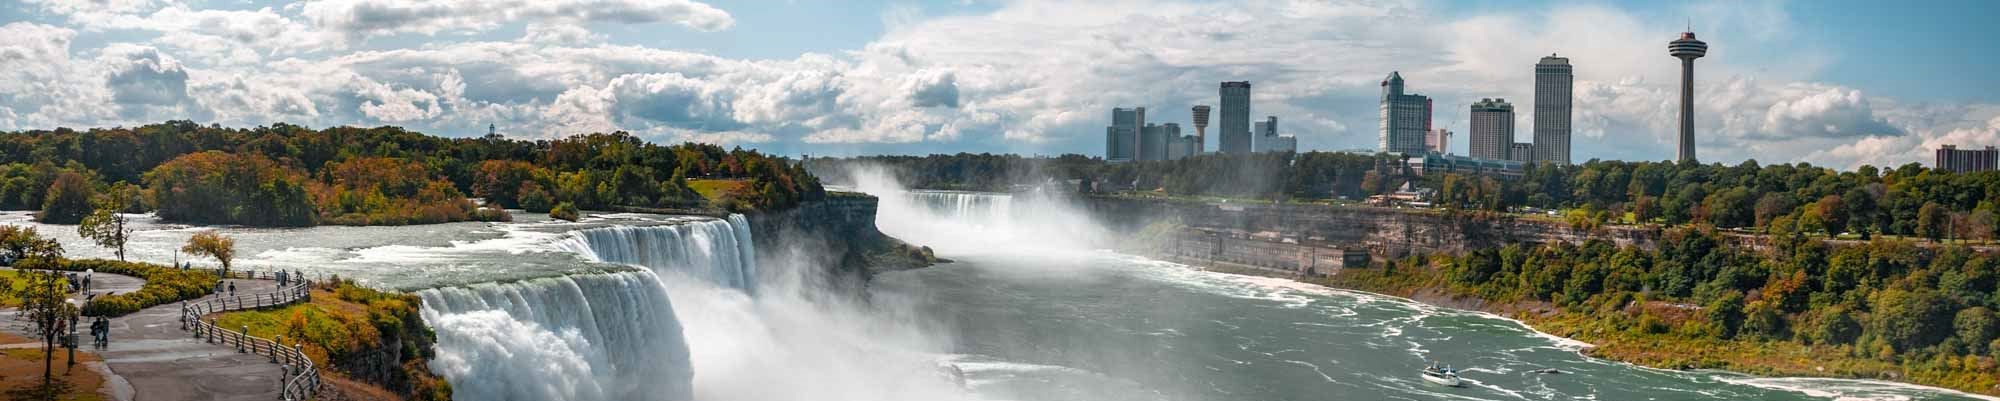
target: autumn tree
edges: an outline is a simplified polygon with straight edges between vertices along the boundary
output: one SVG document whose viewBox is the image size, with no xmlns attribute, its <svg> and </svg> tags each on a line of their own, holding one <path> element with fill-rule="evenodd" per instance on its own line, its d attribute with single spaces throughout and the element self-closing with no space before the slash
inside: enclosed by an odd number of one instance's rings
<svg viewBox="0 0 2000 401">
<path fill-rule="evenodd" d="M 182 251 L 192 255 L 213 257 L 219 260 L 224 271 L 229 270 L 235 253 L 235 242 L 233 238 L 221 235 L 213 231 L 203 231 L 192 236 L 182 248 Z"/>
<path fill-rule="evenodd" d="M 58 175 L 48 190 L 41 209 L 37 216 L 38 221 L 51 224 L 76 224 L 92 211 L 93 188 L 87 177 L 71 171 L 64 171 Z"/>
</svg>

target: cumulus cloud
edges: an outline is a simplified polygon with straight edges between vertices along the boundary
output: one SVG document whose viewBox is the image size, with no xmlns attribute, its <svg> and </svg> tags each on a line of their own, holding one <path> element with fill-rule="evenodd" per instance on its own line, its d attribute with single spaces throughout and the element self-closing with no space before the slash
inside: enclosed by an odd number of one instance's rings
<svg viewBox="0 0 2000 401">
<path fill-rule="evenodd" d="M 1678 65 L 1660 47 L 1681 26 L 1609 6 L 1571 3 L 1468 15 L 1443 12 L 1416 0 L 1191 2 L 1008 2 L 986 13 L 926 15 L 918 6 L 896 6 L 883 13 L 885 33 L 865 45 L 785 58 L 744 59 L 639 45 L 608 25 L 665 23 L 657 29 L 726 30 L 737 24 L 728 12 L 694 0 L 420 1 L 318 0 L 221 10 L 159 0 L 31 0 L 26 6 L 68 23 L 64 27 L 17 21 L 0 30 L 0 129 L 126 125 L 179 117 L 232 125 L 258 125 L 281 121 L 322 126 L 394 124 L 445 134 L 479 134 L 492 123 L 518 137 L 623 130 L 661 141 L 699 140 L 793 148 L 832 145 L 865 152 L 871 144 L 935 143 L 928 149 L 1099 153 L 1109 107 L 1147 106 L 1155 121 L 1187 123 L 1187 105 L 1216 104 L 1216 84 L 1226 80 L 1253 80 L 1253 115 L 1279 115 L 1282 129 L 1310 149 L 1372 148 L 1375 141 L 1377 80 L 1399 70 L 1413 89 L 1436 99 L 1436 125 L 1464 132 L 1466 104 L 1483 97 L 1506 97 L 1530 109 L 1533 61 L 1554 51 L 1577 64 L 1574 122 L 1578 158 L 1670 159 L 1678 117 Z M 1699 62 L 1697 128 L 1704 160 L 1812 161 L 1839 164 L 1923 160 L 1926 146 L 1979 141 L 1994 134 L 1994 108 L 1941 106 L 1877 97 L 1855 87 L 1810 79 L 1831 55 L 1787 44 L 1798 40 L 1783 7 L 1771 4 L 1703 3 L 1685 9 L 1714 25 L 1715 56 Z M 1728 54 L 1754 51 L 1797 62 L 1762 66 Z"/>
<path fill-rule="evenodd" d="M 609 22 L 631 24 L 669 22 L 700 31 L 715 31 L 729 28 L 735 22 L 728 13 L 707 4 L 688 0 L 507 0 L 503 1 L 453 0 L 414 2 L 394 0 L 313 0 L 304 4 L 301 14 L 320 28 L 352 38 L 362 38 L 407 33 L 431 35 L 449 31 L 477 32 L 492 29 L 506 23 L 521 21 Z"/>
</svg>

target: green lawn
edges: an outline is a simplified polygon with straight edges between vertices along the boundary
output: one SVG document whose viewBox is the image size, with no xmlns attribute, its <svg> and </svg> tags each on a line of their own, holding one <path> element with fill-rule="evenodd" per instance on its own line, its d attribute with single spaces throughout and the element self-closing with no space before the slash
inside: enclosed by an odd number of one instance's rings
<svg viewBox="0 0 2000 401">
<path fill-rule="evenodd" d="M 705 198 L 711 201 L 717 200 L 723 195 L 731 191 L 747 189 L 748 181 L 737 179 L 690 179 L 687 184 Z"/>
</svg>

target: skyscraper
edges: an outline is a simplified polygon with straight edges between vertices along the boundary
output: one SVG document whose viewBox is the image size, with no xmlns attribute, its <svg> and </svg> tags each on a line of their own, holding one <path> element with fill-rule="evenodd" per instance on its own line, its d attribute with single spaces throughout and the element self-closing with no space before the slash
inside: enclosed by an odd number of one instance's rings
<svg viewBox="0 0 2000 401">
<path fill-rule="evenodd" d="M 1231 153 L 1246 154 L 1253 151 L 1249 117 L 1250 111 L 1249 107 L 1251 86 L 1249 81 L 1230 81 L 1220 83 L 1220 136 L 1217 150 L 1222 153 Z"/>
<path fill-rule="evenodd" d="M 1694 60 L 1704 56 L 1708 47 L 1706 43 L 1696 39 L 1695 34 L 1690 31 L 1683 33 L 1679 39 L 1670 42 L 1669 47 L 1670 55 L 1682 60 L 1682 81 L 1679 142 L 1677 160 L 1681 162 L 1693 162 L 1697 161 L 1693 127 L 1693 88 Z"/>
<path fill-rule="evenodd" d="M 1141 128 L 1139 139 L 1136 160 L 1141 161 L 1155 161 L 1168 160 L 1170 142 L 1179 136 L 1179 125 L 1174 123 L 1165 124 L 1148 124 Z"/>
<path fill-rule="evenodd" d="M 1211 111 L 1210 106 L 1204 105 L 1197 105 L 1192 108 L 1193 123 L 1196 131 L 1195 136 L 1196 140 L 1192 149 L 1192 154 L 1199 154 L 1205 151 L 1205 146 L 1206 142 L 1205 131 L 1208 125 Z"/>
<path fill-rule="evenodd" d="M 1450 154 L 1450 141 L 1453 134 L 1450 130 L 1443 128 L 1438 128 L 1431 131 L 1427 136 L 1425 141 L 1429 151 L 1441 154 Z"/>
<path fill-rule="evenodd" d="M 1426 151 L 1425 136 L 1431 129 L 1432 102 L 1430 98 L 1421 95 L 1405 93 L 1404 81 L 1398 72 L 1394 72 L 1382 82 L 1381 115 L 1381 125 L 1379 143 L 1379 152 L 1419 155 Z"/>
<path fill-rule="evenodd" d="M 1106 160 L 1116 162 L 1137 161 L 1141 130 L 1145 124 L 1145 107 L 1129 108 L 1113 108 L 1112 126 L 1107 127 L 1107 143 Z"/>
<path fill-rule="evenodd" d="M 1571 162 L 1570 152 L 1572 131 L 1571 120 L 1573 88 L 1573 74 L 1569 59 L 1553 55 L 1541 58 L 1536 66 L 1533 132 L 1533 148 L 1535 153 L 1530 160 L 1567 164 Z"/>
<path fill-rule="evenodd" d="M 1513 106 L 1502 99 L 1492 99 L 1488 98 L 1472 104 L 1470 108 L 1470 142 L 1469 157 L 1498 160 L 1509 160 L 1511 149 L 1514 143 Z"/>
<path fill-rule="evenodd" d="M 1270 142 L 1277 136 L 1276 131 L 1276 116 L 1267 116 L 1267 121 L 1258 121 L 1253 123 L 1253 140 L 1252 147 L 1255 152 L 1264 152 L 1269 151 Z"/>
<path fill-rule="evenodd" d="M 1991 171 L 1996 170 L 1996 164 L 2000 164 L 2000 151 L 1992 146 L 1987 146 L 1982 150 L 1971 149 L 1961 150 L 1954 145 L 1943 145 L 1935 151 L 1934 168 L 1940 170 L 1963 172 Z"/>
</svg>

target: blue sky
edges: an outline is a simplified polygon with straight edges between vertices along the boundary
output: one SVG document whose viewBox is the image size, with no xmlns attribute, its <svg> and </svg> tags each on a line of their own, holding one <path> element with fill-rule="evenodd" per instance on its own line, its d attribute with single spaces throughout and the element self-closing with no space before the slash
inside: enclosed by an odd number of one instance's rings
<svg viewBox="0 0 2000 401">
<path fill-rule="evenodd" d="M 1927 150 L 1941 144 L 2000 145 L 1999 44 L 1990 16 L 2000 15 L 2000 2 L 1938 1 L 1915 6 L 1871 1 L 1732 1 L 1636 2 L 1423 0 L 1063 1 L 378 0 L 27 0 L 1 5 L 0 46 L 0 130 L 133 125 L 176 118 L 240 127 L 286 122 L 316 127 L 397 125 L 441 135 L 479 135 L 492 123 L 512 137 L 548 137 L 622 129 L 656 141 L 715 141 L 793 155 L 956 152 L 1101 153 L 1110 107 L 1148 106 L 1150 121 L 1187 123 L 1189 106 L 1215 103 L 1217 81 L 1252 80 L 1254 116 L 1278 115 L 1281 133 L 1298 136 L 1302 149 L 1368 149 L 1376 142 L 1378 82 L 1391 71 L 1401 71 L 1412 90 L 1436 99 L 1435 125 L 1459 132 L 1454 148 L 1465 149 L 1466 105 L 1483 97 L 1504 97 L 1529 110 L 1533 62 L 1551 51 L 1571 58 L 1577 69 L 1575 158 L 1662 160 L 1672 156 L 1677 66 L 1663 48 L 1689 21 L 1713 50 L 1697 64 L 1697 132 L 1704 161 L 1809 162 L 1840 167 L 1928 162 Z M 1516 127 L 1532 126 L 1524 112 Z"/>
</svg>

